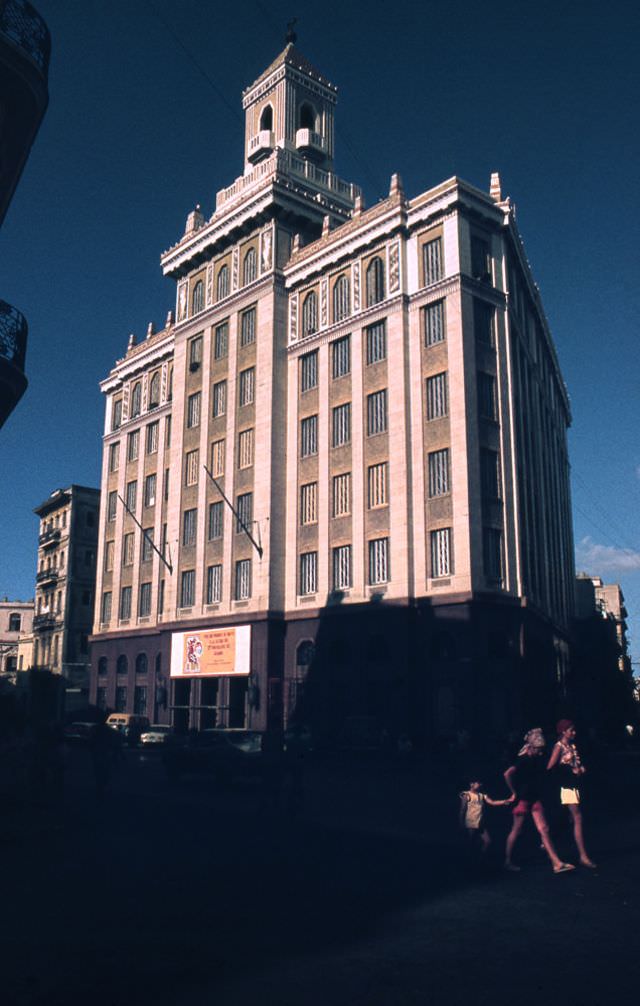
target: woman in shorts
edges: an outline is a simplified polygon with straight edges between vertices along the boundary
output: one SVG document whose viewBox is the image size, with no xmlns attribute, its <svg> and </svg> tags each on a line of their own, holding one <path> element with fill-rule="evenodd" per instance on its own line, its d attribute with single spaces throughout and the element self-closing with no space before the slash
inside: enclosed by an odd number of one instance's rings
<svg viewBox="0 0 640 1006">
<path fill-rule="evenodd" d="M 520 867 L 513 863 L 512 856 L 514 847 L 521 833 L 526 817 L 530 815 L 540 836 L 542 844 L 551 862 L 554 873 L 562 873 L 575 869 L 574 865 L 561 861 L 552 843 L 542 801 L 542 795 L 545 783 L 546 772 L 544 758 L 545 740 L 541 728 L 534 728 L 525 735 L 524 744 L 519 752 L 515 762 L 504 774 L 505 782 L 516 799 L 513 809 L 513 824 L 506 843 L 505 868 L 510 871 L 519 871 Z"/>
<path fill-rule="evenodd" d="M 578 784 L 581 776 L 585 773 L 575 742 L 576 730 L 572 721 L 564 719 L 557 723 L 558 740 L 554 746 L 547 766 L 547 770 L 554 770 L 560 782 L 560 801 L 569 811 L 572 819 L 574 839 L 578 850 L 581 865 L 594 870 L 597 866 L 590 858 L 585 847 L 583 833 L 583 825 Z"/>
</svg>

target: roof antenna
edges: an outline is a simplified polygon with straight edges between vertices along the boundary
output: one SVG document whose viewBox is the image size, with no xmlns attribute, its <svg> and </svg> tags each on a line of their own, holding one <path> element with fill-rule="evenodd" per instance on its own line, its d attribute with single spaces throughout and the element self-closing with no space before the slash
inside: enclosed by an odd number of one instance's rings
<svg viewBox="0 0 640 1006">
<path fill-rule="evenodd" d="M 297 35 L 294 29 L 295 25 L 297 22 L 297 18 L 293 17 L 287 24 L 287 32 L 285 38 L 285 44 L 295 44 L 297 40 Z"/>
</svg>

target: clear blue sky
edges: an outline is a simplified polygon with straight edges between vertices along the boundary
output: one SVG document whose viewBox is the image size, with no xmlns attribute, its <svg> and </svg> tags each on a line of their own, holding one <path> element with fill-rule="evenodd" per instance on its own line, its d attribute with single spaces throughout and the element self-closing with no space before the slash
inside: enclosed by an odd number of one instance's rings
<svg viewBox="0 0 640 1006">
<path fill-rule="evenodd" d="M 399 2 L 386 5 L 248 0 L 244 5 L 205 4 L 196 0 L 35 1 L 53 33 L 50 106 L 0 235 L 0 296 L 21 309 L 29 321 L 28 393 L 0 433 L 0 595 L 24 599 L 33 596 L 38 524 L 31 510 L 59 485 L 99 483 L 103 407 L 98 384 L 125 350 L 129 331 L 143 338 L 149 319 L 160 325 L 174 302 L 173 285 L 161 277 L 158 255 L 180 237 L 187 212 L 198 202 L 211 214 L 216 191 L 241 174 L 243 143 L 241 93 L 282 49 L 287 19 L 298 14 L 298 48 L 339 87 L 337 169 L 342 177 L 362 184 L 369 204 L 387 193 L 390 173 L 399 171 L 410 197 L 456 174 L 485 189 L 494 169 L 518 208 L 518 222 L 553 332 L 574 415 L 570 438 L 578 568 L 623 584 L 635 661 L 640 659 L 640 486 L 638 321 L 639 309 L 639 14 L 626 1 L 518 4 L 501 0 L 486 5 L 464 0 L 451 5 Z"/>
</svg>

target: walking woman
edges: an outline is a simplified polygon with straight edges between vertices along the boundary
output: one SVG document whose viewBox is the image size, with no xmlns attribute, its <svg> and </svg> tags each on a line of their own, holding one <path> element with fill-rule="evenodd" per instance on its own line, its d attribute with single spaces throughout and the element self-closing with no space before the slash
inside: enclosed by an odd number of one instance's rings
<svg viewBox="0 0 640 1006">
<path fill-rule="evenodd" d="M 542 801 L 546 772 L 544 758 L 545 740 L 541 728 L 534 728 L 525 735 L 524 744 L 519 752 L 515 762 L 504 774 L 507 785 L 516 800 L 513 810 L 513 824 L 506 843 L 505 868 L 510 871 L 519 871 L 520 867 L 513 863 L 512 855 L 514 847 L 521 833 L 526 818 L 530 813 L 539 834 L 542 844 L 551 862 L 554 873 L 562 873 L 576 869 L 572 864 L 563 862 L 558 855 L 552 843 Z"/>
<path fill-rule="evenodd" d="M 580 778 L 585 772 L 575 742 L 576 730 L 572 721 L 564 719 L 557 723 L 558 740 L 554 746 L 547 767 L 548 771 L 553 769 L 559 780 L 561 803 L 569 810 L 572 820 L 574 838 L 582 865 L 594 870 L 597 866 L 590 858 L 585 847 L 583 833 L 583 825 L 578 784 Z"/>
</svg>

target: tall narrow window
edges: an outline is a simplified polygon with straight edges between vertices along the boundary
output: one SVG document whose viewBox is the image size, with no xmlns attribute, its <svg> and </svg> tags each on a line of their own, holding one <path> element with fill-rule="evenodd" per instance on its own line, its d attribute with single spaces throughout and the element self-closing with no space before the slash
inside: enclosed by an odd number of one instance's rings
<svg viewBox="0 0 640 1006">
<path fill-rule="evenodd" d="M 424 312 L 425 346 L 432 346 L 444 341 L 445 335 L 444 301 L 440 300 L 426 306 Z"/>
<path fill-rule="evenodd" d="M 226 408 L 226 381 L 221 381 L 213 384 L 213 418 L 216 418 L 225 414 Z"/>
<path fill-rule="evenodd" d="M 160 382 L 161 378 L 160 371 L 158 370 L 154 372 L 151 378 L 149 386 L 149 408 L 151 409 L 157 407 L 160 401 Z"/>
<path fill-rule="evenodd" d="M 187 403 L 187 428 L 194 428 L 198 426 L 200 421 L 201 393 L 198 391 L 188 396 Z"/>
<path fill-rule="evenodd" d="M 255 342 L 256 326 L 256 312 L 255 308 L 250 308 L 242 313 L 241 318 L 241 322 L 240 345 L 244 347 Z"/>
<path fill-rule="evenodd" d="M 198 478 L 198 461 L 199 453 L 197 449 L 188 452 L 185 457 L 185 485 L 189 486 L 197 484 Z"/>
<path fill-rule="evenodd" d="M 343 545 L 333 549 L 333 588 L 337 590 L 349 588 L 351 585 L 351 545 Z"/>
<path fill-rule="evenodd" d="M 133 564 L 134 552 L 134 532 L 129 532 L 124 535 L 123 540 L 123 549 L 122 560 L 124 566 L 129 566 Z"/>
<path fill-rule="evenodd" d="M 105 591 L 102 596 L 101 611 L 101 622 L 104 624 L 109 623 L 111 619 L 112 603 L 112 595 L 111 591 Z"/>
<path fill-rule="evenodd" d="M 127 439 L 127 461 L 131 462 L 137 460 L 139 452 L 139 430 L 134 430 L 129 433 Z"/>
<path fill-rule="evenodd" d="M 171 445 L 171 432 L 172 426 L 171 419 L 172 419 L 171 415 L 167 415 L 165 419 L 165 446 L 168 447 Z"/>
<path fill-rule="evenodd" d="M 351 434 L 351 403 L 347 402 L 333 408 L 332 413 L 332 447 L 344 446 L 350 442 Z"/>
<path fill-rule="evenodd" d="M 193 508 L 183 512 L 183 529 L 182 542 L 183 546 L 195 546 L 196 539 L 197 509 Z"/>
<path fill-rule="evenodd" d="M 382 320 L 366 328 L 366 361 L 367 365 L 379 362 L 385 359 L 387 354 L 386 337 L 386 321 Z"/>
<path fill-rule="evenodd" d="M 442 249 L 442 241 L 440 237 L 426 243 L 423 247 L 423 263 L 424 281 L 425 285 L 429 285 L 438 281 L 443 277 Z"/>
<path fill-rule="evenodd" d="M 115 543 L 113 539 L 105 542 L 104 565 L 105 572 L 109 572 L 113 571 L 114 557 L 114 553 Z"/>
<path fill-rule="evenodd" d="M 367 435 L 371 436 L 387 431 L 387 393 L 386 389 L 382 389 L 367 396 Z"/>
<path fill-rule="evenodd" d="M 252 517 L 253 493 L 250 492 L 238 495 L 236 502 L 236 533 L 240 533 L 251 529 Z"/>
<path fill-rule="evenodd" d="M 122 425 L 122 410 L 123 404 L 121 398 L 113 401 L 112 422 L 111 426 L 112 430 L 116 430 Z"/>
<path fill-rule="evenodd" d="M 252 367 L 242 371 L 241 370 L 239 382 L 239 403 L 241 407 L 254 403 L 255 369 Z"/>
<path fill-rule="evenodd" d="M 189 341 L 189 366 L 191 371 L 197 370 L 200 366 L 202 362 L 202 347 L 203 341 L 202 336 L 197 336 Z"/>
<path fill-rule="evenodd" d="M 453 567 L 451 545 L 451 528 L 443 528 L 431 532 L 430 538 L 431 548 L 431 573 L 432 579 L 449 575 L 453 572 Z"/>
<path fill-rule="evenodd" d="M 207 567 L 207 586 L 206 603 L 211 604 L 220 603 L 222 596 L 222 565 L 217 564 Z"/>
<path fill-rule="evenodd" d="M 302 311 L 302 337 L 316 333 L 318 326 L 318 309 L 317 296 L 315 291 L 310 291 L 303 300 Z"/>
<path fill-rule="evenodd" d="M 350 283 L 347 276 L 344 274 L 339 276 L 334 285 L 333 292 L 333 318 L 334 322 L 338 322 L 348 318 L 351 312 L 350 297 Z"/>
<path fill-rule="evenodd" d="M 449 449 L 447 448 L 441 450 L 429 453 L 428 458 L 429 494 L 430 497 L 436 497 L 449 493 L 450 489 L 450 474 Z"/>
<path fill-rule="evenodd" d="M 154 506 L 156 501 L 156 496 L 157 480 L 156 473 L 152 473 L 146 476 L 144 486 L 144 506 L 149 507 Z"/>
<path fill-rule="evenodd" d="M 108 498 L 107 509 L 107 520 L 111 521 L 115 520 L 117 507 L 117 500 L 118 494 L 116 490 L 109 492 Z"/>
<path fill-rule="evenodd" d="M 494 306 L 484 301 L 474 297 L 473 305 L 475 340 L 481 344 L 490 347 L 494 347 L 494 319 L 495 311 Z"/>
<path fill-rule="evenodd" d="M 251 594 L 251 559 L 244 559 L 236 562 L 235 573 L 235 600 L 244 600 L 250 598 Z"/>
<path fill-rule="evenodd" d="M 249 249 L 244 257 L 243 264 L 243 285 L 247 285 L 255 281 L 257 274 L 257 256 L 255 248 L 251 247 Z"/>
<path fill-rule="evenodd" d="M 496 420 L 497 416 L 496 381 L 493 375 L 483 372 L 478 372 L 478 406 L 480 418 Z"/>
<path fill-rule="evenodd" d="M 131 586 L 124 586 L 121 588 L 120 603 L 120 620 L 126 620 L 130 618 L 131 614 Z"/>
<path fill-rule="evenodd" d="M 443 372 L 426 379 L 427 413 L 427 419 L 430 420 L 443 417 L 448 414 L 448 397 L 447 372 Z"/>
<path fill-rule="evenodd" d="M 142 387 L 141 382 L 137 382 L 132 389 L 131 400 L 130 416 L 135 417 L 139 415 L 141 411 L 142 393 Z"/>
<path fill-rule="evenodd" d="M 238 439 L 238 468 L 243 469 L 250 468 L 253 464 L 253 459 L 254 433 L 253 428 L 240 432 Z"/>
<path fill-rule="evenodd" d="M 212 540 L 221 539 L 223 532 L 223 518 L 224 514 L 222 501 L 217 501 L 209 504 L 208 523 L 208 539 Z"/>
<path fill-rule="evenodd" d="M 202 280 L 198 280 L 193 288 L 192 299 L 192 314 L 194 315 L 199 313 L 203 310 L 204 304 L 204 286 Z"/>
<path fill-rule="evenodd" d="M 479 281 L 489 283 L 491 280 L 491 260 L 489 242 L 485 239 L 476 236 L 472 236 L 471 241 L 471 264 L 472 276 Z"/>
<path fill-rule="evenodd" d="M 137 498 L 137 482 L 134 480 L 127 483 L 126 490 L 126 504 L 128 509 L 133 512 L 135 511 Z"/>
<path fill-rule="evenodd" d="M 300 525 L 306 525 L 317 523 L 317 482 L 313 482 L 301 486 L 300 493 Z"/>
<path fill-rule="evenodd" d="M 366 306 L 372 306 L 383 300 L 385 296 L 384 269 L 384 265 L 382 260 L 378 255 L 370 261 L 366 271 Z"/>
<path fill-rule="evenodd" d="M 152 526 L 144 529 L 141 538 L 141 560 L 144 562 L 152 560 L 154 554 L 153 549 L 154 530 Z"/>
<path fill-rule="evenodd" d="M 119 459 L 120 443 L 116 442 L 109 445 L 108 462 L 108 469 L 111 474 L 119 469 Z"/>
<path fill-rule="evenodd" d="M 388 504 L 388 462 L 382 462 L 368 467 L 367 480 L 367 496 L 368 508 L 371 509 Z"/>
<path fill-rule="evenodd" d="M 503 560 L 502 531 L 496 528 L 486 527 L 483 530 L 483 554 L 485 575 L 487 579 L 496 582 L 502 581 L 503 575 Z"/>
<path fill-rule="evenodd" d="M 318 383 L 318 352 L 315 350 L 302 356 L 300 362 L 300 388 L 302 393 L 306 392 L 316 387 Z"/>
<path fill-rule="evenodd" d="M 145 617 L 150 615 L 151 607 L 151 582 L 145 582 L 140 584 L 139 597 L 139 617 Z"/>
<path fill-rule="evenodd" d="M 228 353 L 228 322 L 225 321 L 217 326 L 215 330 L 214 343 L 214 357 L 216 360 L 225 358 Z"/>
<path fill-rule="evenodd" d="M 499 461 L 499 452 L 489 449 L 482 448 L 480 452 L 481 489 L 482 495 L 485 499 L 497 500 L 501 498 L 501 485 Z"/>
<path fill-rule="evenodd" d="M 146 429 L 146 453 L 149 454 L 157 453 L 158 449 L 159 431 L 159 422 L 156 421 L 149 424 Z"/>
<path fill-rule="evenodd" d="M 186 570 L 182 572 L 181 580 L 180 603 L 180 607 L 184 608 L 193 606 L 195 599 L 195 570 Z"/>
<path fill-rule="evenodd" d="M 306 595 L 315 593 L 317 589 L 317 551 L 305 553 L 300 554 L 300 578 L 299 591 L 300 595 Z"/>
<path fill-rule="evenodd" d="M 386 583 L 389 579 L 389 540 L 387 537 L 369 541 L 369 584 L 373 585 Z"/>
<path fill-rule="evenodd" d="M 332 363 L 332 375 L 334 379 L 347 375 L 350 371 L 350 334 L 340 339 L 335 340 L 331 345 Z"/>
<path fill-rule="evenodd" d="M 301 442 L 300 453 L 302 458 L 317 454 L 317 414 L 301 419 Z"/>
<path fill-rule="evenodd" d="M 213 476 L 217 478 L 224 475 L 225 443 L 224 439 L 213 442 L 211 449 L 211 467 Z"/>
<path fill-rule="evenodd" d="M 229 293 L 229 270 L 227 264 L 221 266 L 218 272 L 216 284 L 216 298 L 218 301 L 227 297 Z"/>
<path fill-rule="evenodd" d="M 348 515 L 351 511 L 350 501 L 351 493 L 351 472 L 346 472 L 334 476 L 332 480 L 332 517 L 338 517 Z"/>
</svg>

